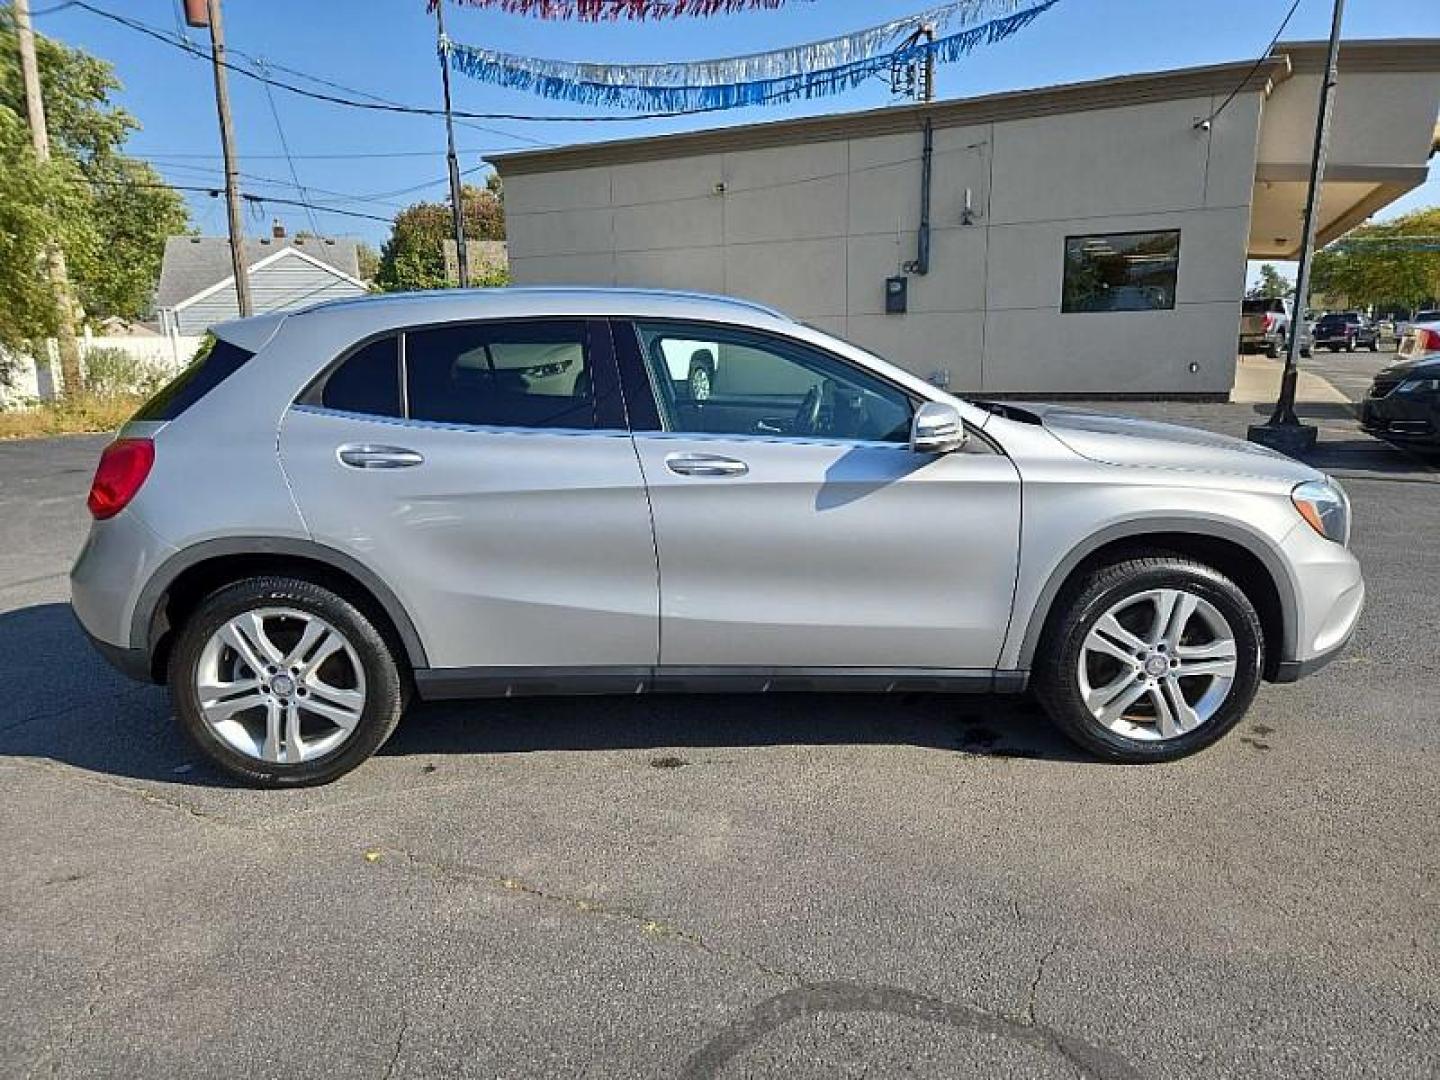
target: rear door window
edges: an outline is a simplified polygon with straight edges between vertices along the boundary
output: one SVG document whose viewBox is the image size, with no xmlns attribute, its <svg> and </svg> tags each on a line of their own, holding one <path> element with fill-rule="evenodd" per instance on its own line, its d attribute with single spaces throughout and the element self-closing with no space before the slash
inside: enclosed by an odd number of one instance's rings
<svg viewBox="0 0 1440 1080">
<path fill-rule="evenodd" d="M 542 321 L 452 325 L 406 332 L 405 359 L 408 414 L 411 419 L 499 427 L 590 429 L 596 428 L 594 384 L 586 323 L 582 320 L 550 320 Z"/>
<path fill-rule="evenodd" d="M 247 362 L 255 354 L 222 339 L 211 336 L 203 342 L 189 365 L 141 406 L 132 419 L 139 421 L 173 421 Z"/>
</svg>

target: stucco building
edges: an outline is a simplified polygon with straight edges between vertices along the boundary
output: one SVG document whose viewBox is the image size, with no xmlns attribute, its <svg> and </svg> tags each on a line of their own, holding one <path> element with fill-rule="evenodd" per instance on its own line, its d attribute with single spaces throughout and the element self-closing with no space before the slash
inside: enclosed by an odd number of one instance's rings
<svg viewBox="0 0 1440 1080">
<path fill-rule="evenodd" d="M 1292 258 L 1298 246 L 1324 43 L 1280 45 L 1269 58 L 966 99 L 495 156 L 505 183 L 510 264 L 515 282 L 644 285 L 720 292 L 770 303 L 964 393 L 1225 395 L 1232 385 L 1246 258 Z M 1344 46 L 1322 210 L 1321 240 L 1331 239 L 1424 181 L 1440 107 L 1440 40 L 1352 42 Z M 930 131 L 928 267 L 922 228 L 927 127 Z"/>
</svg>

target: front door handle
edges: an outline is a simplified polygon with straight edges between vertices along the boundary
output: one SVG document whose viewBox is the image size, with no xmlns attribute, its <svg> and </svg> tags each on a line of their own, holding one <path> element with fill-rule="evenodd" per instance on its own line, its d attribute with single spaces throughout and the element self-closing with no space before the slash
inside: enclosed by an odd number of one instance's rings
<svg viewBox="0 0 1440 1080">
<path fill-rule="evenodd" d="M 364 469 L 388 469 L 410 467 L 422 464 L 425 458 L 418 452 L 401 447 L 367 444 L 349 444 L 339 447 L 337 454 L 340 461 L 350 467 Z"/>
<path fill-rule="evenodd" d="M 742 476 L 748 473 L 748 466 L 743 461 L 718 455 L 677 453 L 667 456 L 665 460 L 666 467 L 673 473 L 685 476 L 714 477 L 733 477 Z"/>
</svg>

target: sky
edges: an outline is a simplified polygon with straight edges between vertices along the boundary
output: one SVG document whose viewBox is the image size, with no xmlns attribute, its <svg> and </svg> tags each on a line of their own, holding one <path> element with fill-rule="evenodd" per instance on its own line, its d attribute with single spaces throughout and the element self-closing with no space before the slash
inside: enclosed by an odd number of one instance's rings
<svg viewBox="0 0 1440 1080">
<path fill-rule="evenodd" d="M 1291 0 L 1062 0 L 1019 34 L 938 69 L 938 96 L 943 99 L 1258 57 L 1279 27 Z M 313 203 L 386 218 L 411 201 L 445 195 L 445 133 L 439 118 L 370 112 L 307 100 L 232 74 L 229 85 L 245 191 L 293 199 L 298 196 L 283 149 L 288 145 L 297 177 Z M 941 0 L 811 0 L 780 8 L 704 19 L 596 24 L 545 21 L 448 4 L 447 31 L 458 42 L 533 56 L 614 62 L 706 59 L 798 44 L 872 26 L 935 5 Z M 423 0 L 225 0 L 227 43 L 251 56 L 404 104 L 439 106 L 441 94 L 434 21 Z M 142 123 L 127 151 L 152 162 L 174 184 L 208 185 L 221 183 L 218 129 L 209 64 L 60 0 L 32 0 L 37 29 L 110 61 L 123 85 L 115 99 Z M 659 121 L 613 122 L 468 121 L 456 131 L 462 166 L 480 180 L 486 153 L 877 107 L 896 100 L 879 80 L 828 98 Z M 1346 38 L 1440 37 L 1440 3 L 1435 0 L 1351 0 L 1344 24 Z M 541 115 L 618 116 L 622 113 L 538 98 L 456 76 L 453 85 L 456 109 Z M 180 0 L 87 0 L 172 34 L 183 31 Z M 1283 40 L 1326 38 L 1332 0 L 1301 0 Z M 387 223 L 319 211 L 315 222 L 325 235 L 357 235 L 378 246 L 388 233 Z M 207 235 L 225 233 L 224 201 L 194 193 L 188 196 L 195 226 Z M 301 207 L 251 208 L 248 229 L 258 235 L 277 215 L 292 232 L 312 225 Z M 1440 203 L 1439 164 L 1427 182 L 1380 215 Z M 196 42 L 209 43 L 205 30 L 188 30 Z"/>
</svg>

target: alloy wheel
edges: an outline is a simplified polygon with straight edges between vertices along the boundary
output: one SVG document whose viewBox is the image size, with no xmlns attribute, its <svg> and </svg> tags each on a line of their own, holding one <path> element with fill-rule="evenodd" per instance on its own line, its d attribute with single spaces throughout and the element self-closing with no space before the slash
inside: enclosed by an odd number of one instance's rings
<svg viewBox="0 0 1440 1080">
<path fill-rule="evenodd" d="M 356 651 L 340 631 L 318 616 L 295 608 L 277 607 L 251 610 L 229 619 L 213 633 L 200 653 L 194 676 L 197 699 L 206 725 L 225 744 L 249 758 L 269 763 L 298 764 L 331 753 L 347 740 L 360 722 L 366 701 L 365 675 Z"/>
<path fill-rule="evenodd" d="M 1229 696 L 1236 675 L 1238 654 L 1234 631 L 1217 608 L 1202 597 L 1182 589 L 1160 588 L 1137 593 L 1115 603 L 1097 620 L 1084 639 L 1078 662 L 1078 679 L 1084 703 L 1096 720 L 1116 734 L 1136 740 L 1161 741 L 1183 737 L 1211 720 Z"/>
</svg>

